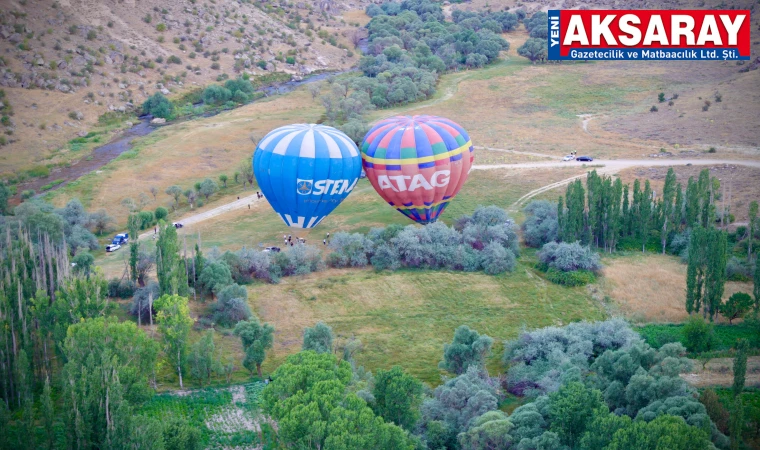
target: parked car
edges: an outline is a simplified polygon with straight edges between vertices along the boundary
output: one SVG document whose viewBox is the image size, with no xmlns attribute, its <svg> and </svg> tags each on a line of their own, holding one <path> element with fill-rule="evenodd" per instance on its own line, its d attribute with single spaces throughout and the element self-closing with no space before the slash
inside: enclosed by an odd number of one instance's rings
<svg viewBox="0 0 760 450">
<path fill-rule="evenodd" d="M 570 161 L 574 159 L 575 159 L 573 155 L 567 155 L 563 157 L 562 161 Z"/>
<path fill-rule="evenodd" d="M 106 252 L 113 252 L 121 248 L 121 245 L 117 244 L 107 244 L 105 248 Z"/>
<path fill-rule="evenodd" d="M 178 222 L 175 222 L 174 224 L 173 222 L 173 226 L 177 229 L 184 227 L 182 226 L 184 225 Z"/>
<path fill-rule="evenodd" d="M 126 233 L 116 234 L 112 241 L 112 244 L 120 246 L 121 245 L 128 243 L 129 239 L 128 233 Z"/>
<path fill-rule="evenodd" d="M 589 162 L 593 161 L 593 158 L 589 156 L 580 156 L 576 158 L 576 161 L 580 161 Z"/>
<path fill-rule="evenodd" d="M 273 246 L 271 247 L 267 247 L 262 251 L 267 252 L 276 253 L 281 251 L 282 250 L 278 247 Z"/>
</svg>

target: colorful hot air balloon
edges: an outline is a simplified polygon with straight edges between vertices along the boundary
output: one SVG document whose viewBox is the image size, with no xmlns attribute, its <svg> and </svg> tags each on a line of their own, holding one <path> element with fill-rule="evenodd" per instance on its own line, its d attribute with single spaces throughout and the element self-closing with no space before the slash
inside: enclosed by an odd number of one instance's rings
<svg viewBox="0 0 760 450">
<path fill-rule="evenodd" d="M 382 120 L 367 133 L 361 146 L 363 165 L 367 177 L 381 197 L 400 212 L 416 222 L 425 224 L 436 221 L 448 204 L 457 194 L 466 180 L 474 157 L 472 142 L 464 129 L 453 121 L 438 116 L 421 115 L 417 116 L 398 116 Z"/>
<path fill-rule="evenodd" d="M 260 141 L 253 155 L 253 170 L 261 190 L 273 208 L 288 226 L 302 228 L 312 228 L 333 211 L 353 189 L 361 172 L 361 162 L 358 149 L 352 140 L 340 131 L 332 127 L 314 124 L 295 124 L 278 128 L 270 132 Z"/>
</svg>

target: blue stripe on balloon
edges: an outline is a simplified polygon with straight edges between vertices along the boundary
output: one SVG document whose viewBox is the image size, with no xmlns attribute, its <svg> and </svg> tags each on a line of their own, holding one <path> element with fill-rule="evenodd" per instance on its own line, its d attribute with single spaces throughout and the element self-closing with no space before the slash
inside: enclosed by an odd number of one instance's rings
<svg viewBox="0 0 760 450">
<path fill-rule="evenodd" d="M 399 170 L 401 169 L 401 165 L 386 165 L 386 170 Z"/>
<path fill-rule="evenodd" d="M 415 126 L 414 135 L 417 157 L 418 158 L 433 156 L 432 146 L 431 145 L 428 137 L 424 130 L 419 126 Z"/>
<path fill-rule="evenodd" d="M 435 162 L 425 162 L 427 163 L 422 163 L 418 164 L 418 166 L 420 169 L 433 167 L 435 166 Z"/>
<path fill-rule="evenodd" d="M 437 124 L 433 122 L 426 123 L 437 132 L 437 133 L 443 140 L 446 145 L 448 150 L 453 150 L 459 147 L 459 145 L 455 138 L 444 128 Z"/>
<path fill-rule="evenodd" d="M 401 142 L 403 135 L 405 131 L 403 128 L 396 128 L 386 150 L 385 159 L 400 159 L 400 154 Z"/>
</svg>

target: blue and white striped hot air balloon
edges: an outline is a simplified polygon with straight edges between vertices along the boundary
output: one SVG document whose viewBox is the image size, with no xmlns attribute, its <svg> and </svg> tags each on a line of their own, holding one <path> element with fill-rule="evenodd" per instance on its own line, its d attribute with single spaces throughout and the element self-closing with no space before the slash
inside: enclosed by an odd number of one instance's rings
<svg viewBox="0 0 760 450">
<path fill-rule="evenodd" d="M 334 210 L 353 189 L 361 172 L 361 157 L 355 143 L 342 132 L 332 127 L 315 124 L 294 124 L 275 129 L 266 135 L 259 143 L 253 155 L 253 170 L 261 190 L 273 208 L 288 226 L 302 228 L 311 228 L 315 226 Z"/>
</svg>

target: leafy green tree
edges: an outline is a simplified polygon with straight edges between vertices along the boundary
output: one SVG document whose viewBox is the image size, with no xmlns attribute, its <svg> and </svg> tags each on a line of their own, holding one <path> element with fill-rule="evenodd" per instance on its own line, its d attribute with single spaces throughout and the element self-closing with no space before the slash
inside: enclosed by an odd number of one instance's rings
<svg viewBox="0 0 760 450">
<path fill-rule="evenodd" d="M 334 337 L 332 328 L 323 322 L 319 322 L 312 328 L 307 327 L 304 331 L 304 338 L 302 348 L 303 351 L 310 350 L 314 351 L 317 353 L 333 353 L 333 343 Z"/>
<path fill-rule="evenodd" d="M 54 428 L 55 416 L 55 410 L 51 395 L 51 390 L 49 381 L 49 377 L 46 377 L 43 391 L 41 399 L 41 406 L 42 420 L 45 432 L 46 447 L 50 450 L 54 449 L 55 441 L 55 432 Z"/>
<path fill-rule="evenodd" d="M 173 185 L 168 187 L 165 191 L 166 194 L 171 196 L 174 200 L 174 207 L 177 208 L 179 204 L 179 200 L 183 193 L 183 191 L 181 187 L 177 185 Z"/>
<path fill-rule="evenodd" d="M 740 292 L 736 292 L 727 301 L 719 306 L 719 310 L 720 314 L 729 319 L 729 323 L 731 324 L 732 320 L 743 317 L 749 312 L 753 305 L 752 297 L 748 294 Z"/>
<path fill-rule="evenodd" d="M 684 326 L 682 330 L 685 345 L 688 350 L 697 353 L 699 353 L 710 350 L 714 337 L 714 330 L 712 324 L 696 316 L 691 316 Z"/>
<path fill-rule="evenodd" d="M 192 345 L 189 353 L 190 373 L 193 378 L 195 378 L 202 387 L 205 382 L 209 382 L 213 374 L 218 371 L 216 366 L 217 362 L 214 357 L 215 355 L 214 331 L 210 329 L 201 337 L 199 341 Z"/>
<path fill-rule="evenodd" d="M 159 226 L 159 235 L 156 246 L 156 271 L 161 295 L 167 294 L 170 295 L 185 294 L 187 291 L 187 281 L 186 276 L 185 263 L 179 256 L 179 244 L 176 229 L 172 224 L 161 223 Z"/>
<path fill-rule="evenodd" d="M 490 450 L 511 448 L 512 444 L 515 443 L 515 439 L 510 433 L 514 426 L 510 421 L 505 413 L 498 411 L 490 411 L 473 420 L 472 426 L 465 432 L 459 433 L 458 438 L 459 444 L 461 448 L 475 450 Z M 442 446 L 432 448 L 442 448 Z"/>
<path fill-rule="evenodd" d="M 206 200 L 212 195 L 219 190 L 218 184 L 214 180 L 207 178 L 201 183 L 199 191 L 204 196 Z"/>
<path fill-rule="evenodd" d="M 243 365 L 247 369 L 252 373 L 256 370 L 259 377 L 263 377 L 261 367 L 266 356 L 266 351 L 272 348 L 273 342 L 274 327 L 267 323 L 261 324 L 259 320 L 256 316 L 252 316 L 250 320 L 238 322 L 234 330 L 234 334 L 240 337 L 245 354 Z"/>
<path fill-rule="evenodd" d="M 160 206 L 155 209 L 154 216 L 157 222 L 165 219 L 168 215 L 168 210 L 162 206 Z"/>
<path fill-rule="evenodd" d="M 439 367 L 452 373 L 458 375 L 464 373 L 471 366 L 484 367 L 485 359 L 490 353 L 493 339 L 486 335 L 480 335 L 474 330 L 465 325 L 461 325 L 455 331 L 452 343 L 444 345 L 444 358 Z"/>
<path fill-rule="evenodd" d="M 8 200 L 11 195 L 10 190 L 3 181 L 0 185 L 0 215 L 7 215 L 9 211 L 8 210 Z"/>
<path fill-rule="evenodd" d="M 674 199 L 676 192 L 676 176 L 672 167 L 668 169 L 664 185 L 662 198 L 660 203 L 662 219 L 661 238 L 662 254 L 665 254 L 668 235 L 673 226 L 674 219 L 673 218 L 675 206 L 674 203 Z"/>
<path fill-rule="evenodd" d="M 744 408 L 742 399 L 740 395 L 734 397 L 731 407 L 731 413 L 729 422 L 731 443 L 731 450 L 738 450 L 741 448 L 743 439 L 742 439 L 744 428 Z"/>
<path fill-rule="evenodd" d="M 704 430 L 687 425 L 683 418 L 666 415 L 662 415 L 650 422 L 636 421 L 630 426 L 619 430 L 615 433 L 607 450 L 627 450 L 631 449 L 650 450 L 666 449 L 671 450 L 706 450 L 712 447 L 707 435 Z"/>
<path fill-rule="evenodd" d="M 132 322 L 120 322 L 114 317 L 108 319 L 102 318 L 87 319 L 69 327 L 64 346 L 64 355 L 67 361 L 62 372 L 64 390 L 63 394 L 68 446 L 72 448 L 129 448 L 135 423 L 132 419 L 132 406 L 148 399 L 152 393 L 148 385 L 148 374 L 152 374 L 158 350 L 158 345 Z"/>
<path fill-rule="evenodd" d="M 732 390 L 734 397 L 739 397 L 744 389 L 746 376 L 747 362 L 747 353 L 749 349 L 749 342 L 745 339 L 740 339 L 737 344 L 736 354 L 734 358 L 733 371 L 734 376 L 733 381 Z"/>
<path fill-rule="evenodd" d="M 423 388 L 422 383 L 414 377 L 405 373 L 401 367 L 395 366 L 389 370 L 379 370 L 375 378 L 373 393 L 375 399 L 374 412 L 385 419 L 411 431 L 414 427 L 420 415 L 419 408 L 421 404 Z"/>
<path fill-rule="evenodd" d="M 211 292 L 213 295 L 217 295 L 226 287 L 233 283 L 230 270 L 226 263 L 219 261 L 215 261 L 205 264 L 199 278 L 199 280 L 207 291 Z"/>
<path fill-rule="evenodd" d="M 591 419 L 587 424 L 585 433 L 579 443 L 579 449 L 584 450 L 594 450 L 606 448 L 610 443 L 615 433 L 619 430 L 629 427 L 631 423 L 631 418 L 625 415 L 618 415 L 610 413 L 606 405 L 595 410 Z"/>
<path fill-rule="evenodd" d="M 181 389 L 183 387 L 183 382 L 182 373 L 187 357 L 187 348 L 189 333 L 194 320 L 190 317 L 187 298 L 176 295 L 164 295 L 155 301 L 154 306 L 157 312 L 156 317 L 162 337 L 165 355 L 177 372 Z"/>
<path fill-rule="evenodd" d="M 550 396 L 549 416 L 551 420 L 550 430 L 558 435 L 562 443 L 574 448 L 586 431 L 594 416 L 594 411 L 605 406 L 603 397 L 601 392 L 595 389 L 591 389 L 578 382 L 572 382 L 563 386 L 555 393 Z"/>
<path fill-rule="evenodd" d="M 221 174 L 219 177 L 219 179 L 223 186 L 223 188 L 227 188 L 227 182 L 229 178 L 226 174 Z"/>
<path fill-rule="evenodd" d="M 175 416 L 171 416 L 164 419 L 163 432 L 163 448 L 166 450 L 199 450 L 203 448 L 201 431 L 196 427 L 190 425 L 184 417 Z"/>
<path fill-rule="evenodd" d="M 112 223 L 114 223 L 114 218 L 107 213 L 105 209 L 100 209 L 90 215 L 90 219 L 92 223 L 92 226 L 96 234 L 101 235 L 109 229 Z"/>
<path fill-rule="evenodd" d="M 304 351 L 289 357 L 272 375 L 273 381 L 262 391 L 263 410 L 278 422 L 279 436 L 285 446 L 292 448 L 321 448 L 362 449 L 371 448 L 381 450 L 401 449 L 410 450 L 415 447 L 401 427 L 387 423 L 373 413 L 364 401 L 352 393 L 347 393 L 345 389 L 352 377 L 351 365 L 345 361 L 338 362 L 334 355 L 328 353 L 318 354 L 312 351 Z"/>
<path fill-rule="evenodd" d="M 760 252 L 758 252 L 755 261 L 753 276 L 753 286 L 754 304 L 754 308 L 756 313 L 760 312 Z"/>
<path fill-rule="evenodd" d="M 173 110 L 173 105 L 162 93 L 157 92 L 143 103 L 142 108 L 144 112 L 155 117 L 167 119 L 171 117 Z"/>
<path fill-rule="evenodd" d="M 75 264 L 74 269 L 75 273 L 81 274 L 88 278 L 89 278 L 92 269 L 95 261 L 93 255 L 88 252 L 79 252 L 71 261 Z"/>
<path fill-rule="evenodd" d="M 726 279 L 727 249 L 727 237 L 725 232 L 714 228 L 706 229 L 698 225 L 691 230 L 688 256 L 687 277 L 686 308 L 687 312 L 699 312 L 701 308 L 705 318 L 708 314 L 711 321 L 720 306 Z"/>
<path fill-rule="evenodd" d="M 715 390 L 711 388 L 707 388 L 701 392 L 699 400 L 705 407 L 707 414 L 721 432 L 725 433 L 729 433 L 729 413 L 723 405 Z"/>
<path fill-rule="evenodd" d="M 139 228 L 139 217 L 135 214 L 129 214 L 127 221 L 127 227 L 130 240 L 130 248 L 129 246 L 130 253 L 129 260 L 130 276 L 132 281 L 136 282 L 138 278 L 138 273 L 137 266 L 139 255 L 139 244 L 138 240 Z"/>
<path fill-rule="evenodd" d="M 757 222 L 759 206 L 757 201 L 752 201 L 749 206 L 749 211 L 748 215 L 749 219 L 748 228 L 748 241 L 747 260 L 751 262 L 752 251 L 752 247 L 755 233 L 754 233 Z"/>
<path fill-rule="evenodd" d="M 521 46 L 517 49 L 518 55 L 528 58 L 534 65 L 537 61 L 542 62 L 548 58 L 548 46 L 546 38 L 536 38 L 531 37 Z"/>
</svg>

